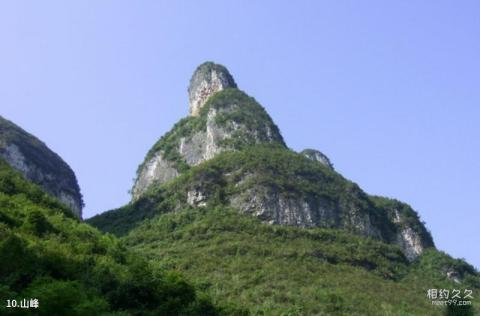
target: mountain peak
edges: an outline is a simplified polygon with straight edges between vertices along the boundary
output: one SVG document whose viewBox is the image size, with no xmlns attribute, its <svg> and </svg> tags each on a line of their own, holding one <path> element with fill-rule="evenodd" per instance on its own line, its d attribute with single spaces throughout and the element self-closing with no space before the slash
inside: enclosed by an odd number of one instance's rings
<svg viewBox="0 0 480 316">
<path fill-rule="evenodd" d="M 222 65 L 211 62 L 206 62 L 197 67 L 191 78 L 188 90 L 189 96 L 189 114 L 192 116 L 198 116 L 201 109 L 208 99 L 212 95 L 227 88 L 236 88 L 237 86 L 233 78 L 227 69 L 227 68 Z"/>
</svg>

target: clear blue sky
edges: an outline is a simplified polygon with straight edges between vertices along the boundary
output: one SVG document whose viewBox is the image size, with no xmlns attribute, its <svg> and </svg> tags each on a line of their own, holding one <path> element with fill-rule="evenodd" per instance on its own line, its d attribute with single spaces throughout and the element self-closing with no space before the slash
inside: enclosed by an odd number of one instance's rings
<svg viewBox="0 0 480 316">
<path fill-rule="evenodd" d="M 463 257 L 480 268 L 480 32 L 480 2 L 474 1 L 296 1 L 193 1 L 4 1 L 0 2 L 0 115 L 12 120 L 44 141 L 67 161 L 76 173 L 86 201 L 85 218 L 129 202 L 128 192 L 137 167 L 152 144 L 178 120 L 188 114 L 187 83 L 195 67 L 203 61 L 212 60 L 227 65 L 240 87 L 264 105 L 279 126 L 289 146 L 297 151 L 310 146 L 328 154 L 339 172 L 356 182 L 368 193 L 398 198 L 412 205 L 426 222 L 438 247 L 457 257 Z"/>
</svg>

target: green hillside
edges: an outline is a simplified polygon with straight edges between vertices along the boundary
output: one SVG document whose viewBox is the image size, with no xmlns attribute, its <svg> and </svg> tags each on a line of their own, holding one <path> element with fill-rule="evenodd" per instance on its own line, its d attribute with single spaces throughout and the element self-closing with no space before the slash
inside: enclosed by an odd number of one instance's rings
<svg viewBox="0 0 480 316">
<path fill-rule="evenodd" d="M 192 286 L 176 271 L 167 272 L 150 264 L 140 256 L 132 254 L 121 241 L 111 235 L 104 235 L 89 225 L 78 221 L 65 206 L 45 193 L 38 187 L 28 182 L 18 173 L 13 170 L 0 159 L 0 297 L 2 301 L 0 308 L 0 315 L 123 315 L 217 315 L 223 311 L 214 307 L 206 296 Z M 20 309 L 6 308 L 6 300 L 22 300 L 33 298 L 39 299 L 39 309 Z"/>
<path fill-rule="evenodd" d="M 132 231 L 125 239 L 127 245 L 148 258 L 157 268 L 180 270 L 199 287 L 206 290 L 217 303 L 245 306 L 253 315 L 444 315 L 445 307 L 434 307 L 426 295 L 429 288 L 449 289 L 470 288 L 477 292 L 480 288 L 480 278 L 471 266 L 435 250 L 426 251 L 416 262 L 408 263 L 399 248 L 372 240 L 352 235 L 339 230 L 327 229 L 303 229 L 264 224 L 255 219 L 232 210 L 219 208 L 215 209 L 198 208 L 167 214 L 148 220 Z M 460 285 L 448 280 L 441 271 L 447 267 L 454 267 L 463 273 L 464 283 Z"/>
<path fill-rule="evenodd" d="M 427 295 L 428 289 L 473 289 L 475 294 L 480 288 L 480 277 L 477 271 L 462 260 L 456 260 L 430 247 L 413 262 L 408 261 L 399 246 L 364 237 L 348 227 L 338 228 L 305 228 L 266 224 L 229 206 L 230 197 L 259 183 L 277 188 L 286 194 L 294 195 L 317 194 L 347 204 L 357 205 L 377 216 L 379 227 L 384 227 L 384 236 L 393 234 L 396 228 L 389 224 L 389 211 L 394 208 L 405 215 L 405 224 L 414 227 L 430 241 L 430 235 L 419 222 L 418 215 L 407 205 L 394 200 L 368 196 L 355 185 L 321 164 L 309 160 L 284 148 L 276 146 L 255 146 L 236 152 L 223 153 L 212 159 L 192 168 L 176 179 L 164 185 L 153 187 L 138 200 L 122 208 L 99 215 L 87 221 L 103 230 L 122 236 L 127 246 L 142 256 L 146 256 L 152 265 L 160 269 L 180 271 L 213 298 L 215 303 L 244 307 L 253 315 L 444 315 L 446 307 L 433 306 Z M 186 203 L 187 191 L 192 188 L 203 188 L 208 201 L 204 207 L 193 207 Z M 454 271 L 462 283 L 458 284 L 447 277 L 447 271 Z M 258 175 L 249 181 L 240 181 L 243 174 Z M 473 306 L 464 307 L 468 315 L 473 314 Z"/>
</svg>

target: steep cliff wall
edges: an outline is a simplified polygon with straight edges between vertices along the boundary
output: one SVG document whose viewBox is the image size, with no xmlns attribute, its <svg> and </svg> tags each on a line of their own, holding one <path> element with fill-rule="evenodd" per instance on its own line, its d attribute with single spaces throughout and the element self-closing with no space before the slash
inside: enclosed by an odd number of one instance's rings
<svg viewBox="0 0 480 316">
<path fill-rule="evenodd" d="M 77 217 L 81 218 L 83 203 L 82 198 L 75 174 L 72 170 L 57 154 L 52 151 L 42 142 L 13 123 L 1 117 L 0 118 L 0 158 L 4 159 L 10 166 L 19 171 L 29 180 L 41 186 L 44 190 L 53 195 L 70 208 Z"/>
</svg>

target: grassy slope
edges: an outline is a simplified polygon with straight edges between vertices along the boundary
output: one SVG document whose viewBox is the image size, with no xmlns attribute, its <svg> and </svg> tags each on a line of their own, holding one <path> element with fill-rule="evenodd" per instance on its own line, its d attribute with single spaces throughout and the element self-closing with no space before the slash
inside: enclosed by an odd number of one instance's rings
<svg viewBox="0 0 480 316">
<path fill-rule="evenodd" d="M 210 304 L 208 298 L 197 291 L 177 273 L 170 273 L 154 268 L 139 256 L 134 255 L 116 238 L 111 235 L 104 235 L 89 225 L 78 221 L 63 205 L 45 193 L 38 187 L 24 180 L 21 176 L 0 159 L 0 300 L 0 314 L 73 315 L 157 315 L 168 314 L 191 315 L 214 315 L 221 312 Z M 36 310 L 5 309 L 6 299 L 32 298 L 39 298 L 40 308 Z"/>
<path fill-rule="evenodd" d="M 253 218 L 219 208 L 214 210 L 198 209 L 163 215 L 147 221 L 136 228 L 126 238 L 127 244 L 142 254 L 148 256 L 153 264 L 159 267 L 180 270 L 198 285 L 208 291 L 217 302 L 230 302 L 244 306 L 254 315 L 442 315 L 446 308 L 432 306 L 425 293 L 430 288 L 462 288 L 439 275 L 440 265 L 457 265 L 467 270 L 471 268 L 462 261 L 454 260 L 442 253 L 430 249 L 417 263 L 409 264 L 397 247 L 354 236 L 338 230 L 314 229 L 302 229 L 263 224 Z M 463 285 L 477 293 L 480 288 L 480 277 L 470 275 L 467 284 Z"/>
</svg>

